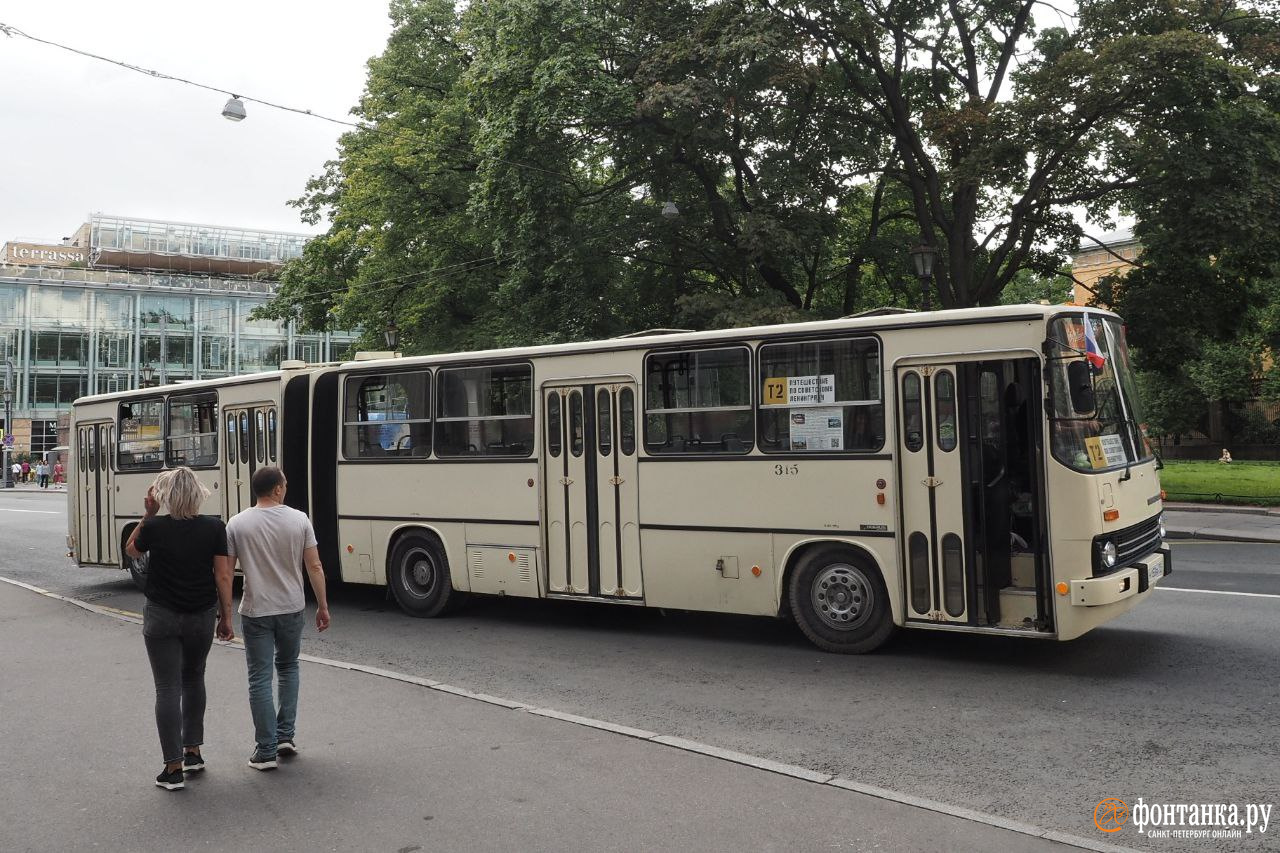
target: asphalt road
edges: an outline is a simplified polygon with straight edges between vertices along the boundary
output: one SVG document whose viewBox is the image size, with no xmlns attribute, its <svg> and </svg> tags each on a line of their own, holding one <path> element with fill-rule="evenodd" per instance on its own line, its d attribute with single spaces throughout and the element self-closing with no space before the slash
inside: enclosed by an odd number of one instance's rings
<svg viewBox="0 0 1280 853">
<path fill-rule="evenodd" d="M 447 620 L 416 620 L 401 615 L 378 588 L 345 587 L 332 595 L 333 627 L 324 636 L 307 635 L 305 652 L 447 681 L 467 689 L 695 740 L 1082 836 L 1149 849 L 1280 849 L 1280 827 L 1244 840 L 1152 840 L 1132 834 L 1102 839 L 1092 822 L 1093 806 L 1106 797 L 1153 803 L 1280 803 L 1280 742 L 1273 729 L 1280 712 L 1280 597 L 1280 546 L 1187 542 L 1174 544 L 1175 574 L 1144 606 L 1070 644 L 906 631 L 878 654 L 856 657 L 827 656 L 808 645 L 791 626 L 768 620 L 553 602 L 479 601 Z M 123 610 L 140 611 L 141 597 L 122 572 L 74 567 L 64 556 L 62 495 L 0 492 L 0 575 Z M 415 726 L 407 719 L 403 736 L 412 737 Z"/>
</svg>

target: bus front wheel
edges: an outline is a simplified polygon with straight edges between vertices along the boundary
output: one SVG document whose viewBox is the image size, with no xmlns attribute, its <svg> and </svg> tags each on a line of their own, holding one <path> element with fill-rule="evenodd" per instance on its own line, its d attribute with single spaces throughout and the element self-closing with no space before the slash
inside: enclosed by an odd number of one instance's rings
<svg viewBox="0 0 1280 853">
<path fill-rule="evenodd" d="M 410 533 L 400 538 L 393 549 L 389 563 L 388 584 L 399 606 L 409 615 L 423 618 L 441 615 L 459 594 L 452 587 L 447 559 L 438 541 L 424 533 Z"/>
<path fill-rule="evenodd" d="M 870 652 L 882 645 L 893 632 L 892 612 L 885 585 L 878 571 L 850 549 L 838 547 L 820 547 L 804 555 L 791 575 L 789 589 L 790 608 L 799 627 L 809 640 L 823 650 L 836 653 L 857 654 Z"/>
</svg>

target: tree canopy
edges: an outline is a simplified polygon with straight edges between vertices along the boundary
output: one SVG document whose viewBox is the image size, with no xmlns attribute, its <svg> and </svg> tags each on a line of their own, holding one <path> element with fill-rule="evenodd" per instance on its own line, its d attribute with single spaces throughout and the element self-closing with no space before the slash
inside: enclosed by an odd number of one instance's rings
<svg viewBox="0 0 1280 853">
<path fill-rule="evenodd" d="M 1035 0 L 716 0 L 605 0 L 588 4 L 556 0 L 392 0 L 393 33 L 383 54 L 370 61 L 366 92 L 354 111 L 364 126 L 343 136 L 339 153 L 296 202 L 309 222 L 331 224 L 286 271 L 268 312 L 312 328 L 364 326 L 373 335 L 394 318 L 410 352 L 599 337 L 656 326 L 710 327 L 833 316 L 883 304 L 919 305 L 919 287 L 907 250 L 921 241 L 938 248 L 934 302 L 949 307 L 997 303 L 1010 283 L 1050 279 L 1079 237 L 1078 210 L 1103 219 L 1119 204 L 1143 214 L 1171 203 L 1189 147 L 1226 142 L 1253 167 L 1266 168 L 1275 21 L 1234 0 L 1087 0 L 1071 14 Z M 1233 137 L 1231 122 L 1250 118 L 1250 134 Z"/>
</svg>

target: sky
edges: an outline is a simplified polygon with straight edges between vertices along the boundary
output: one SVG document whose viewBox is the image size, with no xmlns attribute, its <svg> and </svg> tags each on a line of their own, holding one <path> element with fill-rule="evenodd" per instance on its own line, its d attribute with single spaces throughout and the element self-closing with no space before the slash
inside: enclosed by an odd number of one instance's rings
<svg viewBox="0 0 1280 853">
<path fill-rule="evenodd" d="M 72 233 L 93 212 L 203 224 L 315 233 L 286 202 L 301 195 L 306 181 L 336 155 L 338 137 L 347 127 L 246 102 L 247 118 L 238 124 L 220 116 L 227 96 L 132 71 L 21 38 L 0 36 L 0 241 L 56 242 Z M 348 120 L 364 88 L 367 60 L 382 52 L 390 32 L 386 0 L 221 0 L 215 5 L 152 0 L 106 3 L 83 0 L 0 0 L 0 21 L 29 35 L 236 93 Z"/>
</svg>

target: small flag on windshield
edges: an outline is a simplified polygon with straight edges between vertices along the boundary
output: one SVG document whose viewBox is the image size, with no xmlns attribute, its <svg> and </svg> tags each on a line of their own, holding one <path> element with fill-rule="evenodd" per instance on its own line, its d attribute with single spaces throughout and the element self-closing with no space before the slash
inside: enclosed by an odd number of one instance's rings
<svg viewBox="0 0 1280 853">
<path fill-rule="evenodd" d="M 1101 372 L 1107 359 L 1101 352 L 1091 321 L 1090 313 L 1086 311 L 1083 318 L 1086 357 L 1095 372 Z"/>
</svg>

